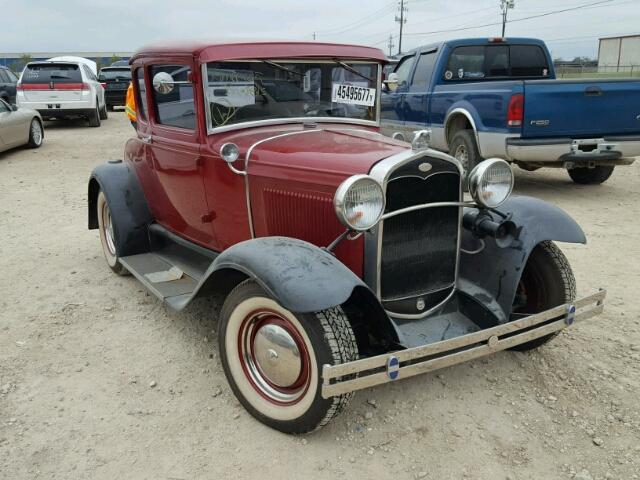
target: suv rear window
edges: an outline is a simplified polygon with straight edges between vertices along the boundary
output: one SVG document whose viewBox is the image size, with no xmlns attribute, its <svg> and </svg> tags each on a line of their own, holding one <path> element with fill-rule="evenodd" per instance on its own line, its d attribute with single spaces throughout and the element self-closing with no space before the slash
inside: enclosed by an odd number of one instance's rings
<svg viewBox="0 0 640 480">
<path fill-rule="evenodd" d="M 82 79 L 81 72 L 78 65 L 70 64 L 29 64 L 25 69 L 22 79 L 22 83 L 81 83 Z"/>
<path fill-rule="evenodd" d="M 131 72 L 129 68 L 125 68 L 121 69 L 102 69 L 99 75 L 104 76 L 105 80 L 113 80 L 117 79 L 122 80 L 131 80 Z"/>
<path fill-rule="evenodd" d="M 540 47 L 536 45 L 484 45 L 456 47 L 451 54 L 444 76 L 444 80 L 470 80 L 511 77 L 547 77 L 549 72 L 546 56 Z"/>
</svg>

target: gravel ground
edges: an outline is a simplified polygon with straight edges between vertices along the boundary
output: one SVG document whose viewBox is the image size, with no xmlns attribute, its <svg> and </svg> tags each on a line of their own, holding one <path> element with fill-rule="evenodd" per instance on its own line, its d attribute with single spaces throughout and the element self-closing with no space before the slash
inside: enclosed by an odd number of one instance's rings
<svg viewBox="0 0 640 480">
<path fill-rule="evenodd" d="M 86 181 L 92 168 L 110 158 L 120 158 L 125 140 L 133 132 L 122 112 L 112 113 L 101 128 L 87 128 L 83 122 L 47 123 L 45 143 L 39 150 L 20 149 L 0 155 L 0 479 L 99 479 L 132 478 L 167 479 L 270 477 L 274 478 L 515 479 L 640 479 L 640 329 L 638 293 L 640 246 L 635 207 L 640 203 L 640 164 L 618 169 L 606 185 L 585 187 L 572 184 L 564 171 L 517 172 L 516 193 L 540 197 L 564 207 L 584 227 L 589 245 L 561 245 L 574 267 L 580 295 L 605 286 L 609 291 L 605 315 L 568 331 L 534 353 L 501 353 L 489 358 L 358 393 L 348 410 L 322 431 L 303 437 L 286 436 L 261 425 L 243 410 L 227 386 L 217 354 L 215 302 L 203 299 L 178 315 L 145 292 L 136 279 L 113 276 L 103 260 L 97 232 L 86 230 Z"/>
</svg>

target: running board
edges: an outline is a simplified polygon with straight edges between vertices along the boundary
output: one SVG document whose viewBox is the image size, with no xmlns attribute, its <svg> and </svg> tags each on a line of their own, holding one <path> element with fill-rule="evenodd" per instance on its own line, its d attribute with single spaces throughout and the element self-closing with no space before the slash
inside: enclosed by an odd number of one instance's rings
<svg viewBox="0 0 640 480">
<path fill-rule="evenodd" d="M 577 300 L 572 304 L 563 305 L 507 323 L 450 339 L 417 347 L 336 365 L 324 365 L 322 371 L 323 382 L 322 389 L 322 398 L 328 398 L 400 379 L 406 378 L 454 365 L 517 346 L 556 332 L 568 327 L 575 322 L 582 321 L 600 314 L 604 310 L 605 289 L 591 295 Z"/>
<path fill-rule="evenodd" d="M 144 285 L 154 295 L 174 309 L 179 310 L 187 303 L 197 288 L 207 269 L 216 257 L 216 253 L 195 245 L 176 236 L 157 224 L 149 226 L 149 232 L 151 252 L 119 258 L 122 265 Z"/>
</svg>

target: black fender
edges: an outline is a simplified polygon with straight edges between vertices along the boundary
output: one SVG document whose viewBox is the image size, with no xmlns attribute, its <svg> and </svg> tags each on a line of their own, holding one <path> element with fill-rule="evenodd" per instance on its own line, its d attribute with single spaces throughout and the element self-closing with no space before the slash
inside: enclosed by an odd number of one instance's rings
<svg viewBox="0 0 640 480">
<path fill-rule="evenodd" d="M 153 220 L 135 172 L 131 166 L 121 161 L 111 161 L 95 168 L 91 174 L 88 185 L 88 229 L 98 229 L 97 206 L 97 199 L 100 189 L 104 192 L 110 209 L 116 240 L 116 250 L 119 257 L 149 252 L 149 244 L 148 227 Z"/>
<path fill-rule="evenodd" d="M 586 238 L 582 228 L 565 212 L 556 206 L 535 198 L 522 196 L 513 196 L 496 210 L 511 215 L 511 220 L 521 229 L 518 236 L 511 246 L 500 248 L 492 238 L 484 237 L 484 248 L 478 253 L 467 253 L 477 250 L 481 242 L 469 231 L 463 228 L 460 257 L 459 282 L 460 289 L 476 298 L 493 311 L 503 323 L 509 320 L 516 290 L 524 268 L 531 252 L 542 241 L 553 241 L 586 244 Z M 500 220 L 498 215 L 492 214 L 496 221 Z"/>
<path fill-rule="evenodd" d="M 246 278 L 252 278 L 266 291 L 268 295 L 289 311 L 296 313 L 310 313 L 345 304 L 349 304 L 363 315 L 369 323 L 374 335 L 389 342 L 398 342 L 397 332 L 374 294 L 362 280 L 329 252 L 310 243 L 298 239 L 285 237 L 262 237 L 238 243 L 222 252 L 209 266 L 192 298 L 209 295 L 215 293 L 226 294 L 241 281 Z"/>
</svg>

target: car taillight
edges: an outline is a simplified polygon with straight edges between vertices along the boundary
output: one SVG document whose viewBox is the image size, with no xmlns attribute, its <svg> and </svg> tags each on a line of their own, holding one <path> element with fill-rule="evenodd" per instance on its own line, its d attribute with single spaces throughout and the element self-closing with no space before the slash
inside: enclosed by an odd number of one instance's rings
<svg viewBox="0 0 640 480">
<path fill-rule="evenodd" d="M 512 96 L 509 102 L 507 112 L 507 126 L 512 127 L 517 127 L 521 126 L 524 118 L 524 95 L 520 93 L 512 95 Z"/>
<path fill-rule="evenodd" d="M 19 91 L 23 91 L 23 87 L 21 83 L 18 83 L 16 86 L 16 90 Z"/>
<path fill-rule="evenodd" d="M 90 90 L 90 88 L 89 84 L 85 83 L 82 83 L 81 90 Z"/>
<path fill-rule="evenodd" d="M 103 87 L 105 90 L 107 85 L 106 82 L 101 82 L 102 87 Z"/>
</svg>

